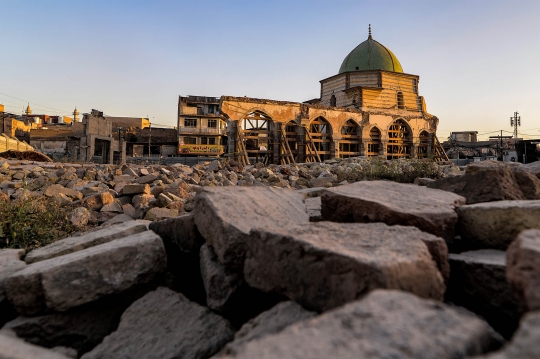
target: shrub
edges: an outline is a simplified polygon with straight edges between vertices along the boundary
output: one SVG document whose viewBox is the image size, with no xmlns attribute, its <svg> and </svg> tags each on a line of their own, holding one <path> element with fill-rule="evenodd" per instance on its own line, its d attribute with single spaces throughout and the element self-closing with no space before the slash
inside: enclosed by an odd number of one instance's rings
<svg viewBox="0 0 540 359">
<path fill-rule="evenodd" d="M 35 248 L 49 244 L 58 239 L 66 237 L 76 230 L 67 217 L 69 213 L 67 209 L 61 208 L 55 203 L 51 202 L 44 196 L 35 197 L 23 196 L 22 198 L 11 201 L 4 197 L 0 199 L 0 248 L 21 248 L 29 251 Z"/>
</svg>

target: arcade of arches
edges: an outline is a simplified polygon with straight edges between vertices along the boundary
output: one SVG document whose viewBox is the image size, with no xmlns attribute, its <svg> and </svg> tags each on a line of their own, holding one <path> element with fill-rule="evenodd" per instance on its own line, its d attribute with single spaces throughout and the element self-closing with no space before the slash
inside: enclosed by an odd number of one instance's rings
<svg viewBox="0 0 540 359">
<path fill-rule="evenodd" d="M 434 120 L 398 118 L 392 115 L 373 114 L 366 111 L 332 108 L 315 105 L 248 98 L 221 97 L 221 111 L 228 123 L 229 154 L 234 157 L 242 157 L 244 164 L 257 162 L 281 164 L 288 163 L 316 162 L 336 158 L 343 158 L 359 156 L 379 156 L 387 159 L 428 157 L 434 145 Z"/>
</svg>

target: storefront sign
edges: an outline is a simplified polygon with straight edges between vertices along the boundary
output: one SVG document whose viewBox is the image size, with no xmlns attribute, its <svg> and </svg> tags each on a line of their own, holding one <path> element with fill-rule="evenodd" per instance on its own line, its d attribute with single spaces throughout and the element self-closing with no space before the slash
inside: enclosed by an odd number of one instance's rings
<svg viewBox="0 0 540 359">
<path fill-rule="evenodd" d="M 179 147 L 179 154 L 183 154 L 206 155 L 219 155 L 223 154 L 224 150 L 224 146 L 218 145 L 208 145 L 184 144 L 180 144 Z"/>
</svg>

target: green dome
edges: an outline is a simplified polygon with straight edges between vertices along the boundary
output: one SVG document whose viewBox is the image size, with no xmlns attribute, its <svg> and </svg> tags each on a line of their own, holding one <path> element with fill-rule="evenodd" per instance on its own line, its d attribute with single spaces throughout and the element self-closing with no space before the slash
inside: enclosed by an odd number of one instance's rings
<svg viewBox="0 0 540 359">
<path fill-rule="evenodd" d="M 387 48 L 378 42 L 372 39 L 371 33 L 367 40 L 363 42 L 350 52 L 344 60 L 340 68 L 339 73 L 351 71 L 382 70 L 397 72 L 404 72 L 399 61 L 395 55 Z"/>
</svg>

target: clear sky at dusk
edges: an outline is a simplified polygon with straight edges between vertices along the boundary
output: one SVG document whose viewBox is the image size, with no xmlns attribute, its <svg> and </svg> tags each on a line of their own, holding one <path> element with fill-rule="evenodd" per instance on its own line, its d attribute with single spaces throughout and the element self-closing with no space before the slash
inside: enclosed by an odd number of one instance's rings
<svg viewBox="0 0 540 359">
<path fill-rule="evenodd" d="M 9 112 L 20 113 L 26 103 L 18 99 L 29 101 L 35 113 L 70 115 L 76 105 L 81 112 L 98 109 L 112 116 L 150 117 L 153 124 L 176 126 L 178 95 L 222 96 L 229 95 L 295 101 L 305 101 L 319 96 L 319 80 L 337 74 L 342 61 L 352 49 L 367 38 L 367 26 L 372 23 L 374 39 L 391 49 L 401 62 L 405 73 L 420 75 L 420 94 L 425 97 L 428 112 L 440 118 L 438 136 L 443 141 L 451 131 L 478 130 L 483 139 L 500 129 L 511 132 L 509 118 L 517 109 L 522 117 L 520 132 L 527 138 L 540 138 L 540 4 L 539 0 L 501 1 L 494 0 L 440 1 L 322 1 L 316 0 L 230 1 L 224 0 L 202 1 L 86 1 L 0 0 L 1 21 L 0 26 L 0 100 Z"/>
</svg>

